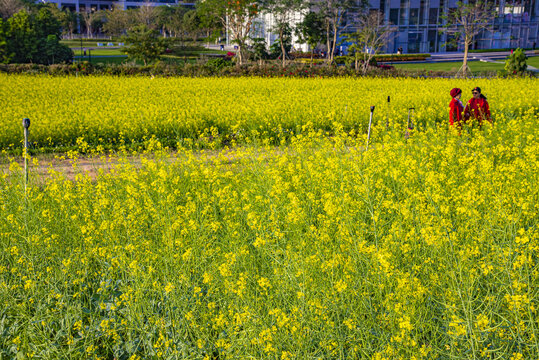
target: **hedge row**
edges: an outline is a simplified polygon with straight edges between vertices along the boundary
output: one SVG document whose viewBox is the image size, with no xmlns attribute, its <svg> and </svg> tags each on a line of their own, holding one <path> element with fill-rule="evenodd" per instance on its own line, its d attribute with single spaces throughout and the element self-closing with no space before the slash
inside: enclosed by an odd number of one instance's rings
<svg viewBox="0 0 539 360">
<path fill-rule="evenodd" d="M 381 62 L 385 62 L 410 61 L 419 61 L 424 60 L 430 57 L 432 55 L 425 53 L 421 54 L 417 53 L 419 54 L 388 54 L 376 55 L 375 57 L 376 61 Z"/>
<path fill-rule="evenodd" d="M 93 75 L 132 76 L 174 76 L 197 77 L 240 77 L 244 76 L 265 77 L 354 77 L 362 75 L 349 66 L 329 66 L 292 63 L 284 68 L 276 63 L 262 65 L 254 64 L 239 66 L 235 66 L 230 62 L 225 64 L 223 59 L 217 59 L 218 61 L 210 61 L 206 64 L 195 64 L 175 65 L 160 63 L 150 66 L 143 66 L 119 64 L 91 64 L 87 63 L 56 65 L 16 64 L 0 64 L 0 72 L 11 74 L 44 74 L 58 76 Z M 384 69 L 372 66 L 366 76 L 387 77 L 455 77 L 455 72 L 416 70 L 394 69 Z M 483 77 L 497 77 L 496 71 L 486 71 L 475 75 Z M 536 76 L 532 72 L 527 76 Z"/>
<path fill-rule="evenodd" d="M 102 75 L 125 76 L 174 76 L 197 77 L 209 77 L 213 76 L 226 77 L 254 76 L 261 77 L 324 77 L 357 76 L 355 70 L 344 66 L 310 66 L 306 64 L 300 64 L 292 63 L 286 67 L 275 64 L 260 65 L 256 64 L 237 66 L 230 62 L 226 66 L 223 59 L 215 59 L 216 61 L 209 61 L 205 64 L 189 64 L 177 65 L 161 63 L 149 66 L 144 66 L 120 64 L 91 64 L 86 62 L 74 64 L 52 65 L 48 66 L 33 64 L 0 64 L 0 72 L 11 74 L 44 74 L 60 76 L 71 75 Z M 390 74 L 388 70 L 373 68 L 369 75 L 382 76 L 398 76 L 398 74 Z"/>
<path fill-rule="evenodd" d="M 373 59 L 377 62 L 388 62 L 411 61 L 421 61 L 427 59 L 431 54 L 403 54 L 401 55 L 385 54 L 382 55 L 375 55 Z M 342 64 L 351 63 L 356 59 L 352 56 L 336 56 L 334 61 L 338 64 Z M 296 58 L 296 61 L 302 63 L 312 63 L 310 58 L 300 57 L 302 58 Z M 313 63 L 323 63 L 327 60 L 324 59 L 316 58 L 312 60 Z"/>
</svg>

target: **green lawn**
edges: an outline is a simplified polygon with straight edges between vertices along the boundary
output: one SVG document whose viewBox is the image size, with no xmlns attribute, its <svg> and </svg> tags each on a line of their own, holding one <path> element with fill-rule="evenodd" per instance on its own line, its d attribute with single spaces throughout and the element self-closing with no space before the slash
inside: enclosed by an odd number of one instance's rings
<svg viewBox="0 0 539 360">
<path fill-rule="evenodd" d="M 529 57 L 527 61 L 527 64 L 536 68 L 539 68 L 539 56 L 535 56 L 533 57 Z"/>
<path fill-rule="evenodd" d="M 93 40 L 83 39 L 82 42 L 82 47 L 97 47 L 97 43 L 101 43 L 105 45 L 110 42 L 114 43 L 116 47 L 119 41 L 117 39 L 109 40 L 100 39 L 98 40 Z M 61 43 L 66 45 L 72 48 L 74 48 L 78 47 L 80 50 L 81 43 L 80 39 L 75 39 L 71 40 L 61 40 Z"/>
<path fill-rule="evenodd" d="M 108 49 L 104 48 L 106 49 L 92 49 L 91 51 L 91 55 L 94 56 L 114 56 L 125 55 L 124 53 L 119 50 L 121 49 Z M 75 56 L 81 56 L 81 52 L 80 48 L 72 48 L 73 51 Z M 88 55 L 88 50 L 87 48 L 87 57 Z"/>
<path fill-rule="evenodd" d="M 391 64 L 396 68 L 414 70 L 446 71 L 457 71 L 461 67 L 462 63 L 460 62 L 442 62 L 438 63 L 413 63 Z M 482 71 L 495 71 L 504 69 L 504 60 L 495 60 L 502 63 L 491 63 L 476 61 L 472 61 L 468 63 L 470 68 L 473 72 Z M 539 69 L 539 56 L 528 57 L 527 64 Z"/>
<path fill-rule="evenodd" d="M 463 63 L 459 62 L 441 62 L 439 63 L 414 63 L 394 64 L 392 65 L 396 68 L 414 70 L 447 71 L 458 71 Z M 489 63 L 477 61 L 473 61 L 468 63 L 471 70 L 475 72 L 478 71 L 492 71 L 503 70 L 504 64 L 493 63 Z"/>
</svg>

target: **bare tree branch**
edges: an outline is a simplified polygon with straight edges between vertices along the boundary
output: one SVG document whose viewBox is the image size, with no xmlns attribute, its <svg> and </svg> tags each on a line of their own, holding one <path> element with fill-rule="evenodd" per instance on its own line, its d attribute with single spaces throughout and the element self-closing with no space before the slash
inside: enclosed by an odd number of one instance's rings
<svg viewBox="0 0 539 360">
<path fill-rule="evenodd" d="M 454 39 L 445 43 L 455 42 L 464 44 L 464 53 L 463 64 L 457 75 L 461 74 L 464 78 L 468 75 L 469 69 L 467 62 L 468 53 L 470 45 L 472 45 L 474 37 L 489 27 L 495 16 L 495 10 L 492 3 L 483 0 L 472 1 L 466 4 L 462 2 L 457 2 L 457 8 L 447 13 L 441 17 L 446 20 L 446 24 L 441 30 L 453 35 Z"/>
</svg>

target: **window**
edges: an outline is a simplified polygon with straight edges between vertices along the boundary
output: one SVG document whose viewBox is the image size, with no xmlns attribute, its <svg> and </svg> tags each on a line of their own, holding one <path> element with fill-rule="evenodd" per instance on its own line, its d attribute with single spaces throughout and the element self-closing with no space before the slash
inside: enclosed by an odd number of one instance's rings
<svg viewBox="0 0 539 360">
<path fill-rule="evenodd" d="M 75 12 L 76 10 L 76 5 L 74 4 L 66 4 L 62 3 L 61 6 L 62 10 L 66 10 L 66 9 L 72 12 Z"/>
<path fill-rule="evenodd" d="M 417 8 L 413 8 L 411 9 L 410 10 L 410 16 L 409 21 L 410 25 L 417 25 L 418 23 L 419 9 Z"/>
<path fill-rule="evenodd" d="M 456 37 L 455 34 L 447 34 L 447 38 L 446 40 L 445 47 L 446 51 L 456 51 L 458 50 L 458 46 L 456 40 L 455 42 Z"/>
<path fill-rule="evenodd" d="M 422 33 L 416 33 L 410 32 L 412 33 L 408 33 L 408 52 L 411 53 L 419 53 L 420 48 L 420 44 L 422 40 Z"/>
<path fill-rule="evenodd" d="M 428 45 L 429 49 L 428 51 L 432 53 L 432 52 L 436 52 L 436 43 L 437 31 L 435 30 L 429 30 L 428 33 Z"/>
<path fill-rule="evenodd" d="M 399 9 L 390 9 L 390 16 L 389 20 L 392 24 L 397 25 L 399 24 Z"/>
<path fill-rule="evenodd" d="M 406 16 L 407 8 L 407 1 L 405 0 L 401 0 L 400 7 L 400 18 L 399 25 L 408 25 L 407 20 L 408 20 Z"/>
<path fill-rule="evenodd" d="M 430 8 L 429 11 L 429 24 L 437 24 L 438 22 L 438 8 Z"/>
<path fill-rule="evenodd" d="M 419 24 L 423 25 L 424 23 L 425 25 L 425 16 L 426 4 L 425 0 L 421 0 L 420 5 L 419 20 Z"/>
</svg>

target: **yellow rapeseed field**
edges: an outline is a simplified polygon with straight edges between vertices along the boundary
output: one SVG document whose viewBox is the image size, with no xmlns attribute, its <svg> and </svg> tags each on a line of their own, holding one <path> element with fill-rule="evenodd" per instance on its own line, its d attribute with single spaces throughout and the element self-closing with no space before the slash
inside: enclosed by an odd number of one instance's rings
<svg viewBox="0 0 539 360">
<path fill-rule="evenodd" d="M 531 80 L 478 80 L 488 97 L 496 121 L 480 129 L 468 126 L 459 134 L 445 126 L 448 89 L 455 85 L 450 80 L 370 79 L 366 80 L 224 79 L 60 78 L 2 77 L 2 92 L 18 102 L 11 108 L 3 105 L 1 141 L 16 144 L 20 131 L 20 118 L 34 112 L 31 134 L 53 137 L 52 144 L 67 144 L 74 139 L 77 148 L 68 153 L 77 169 L 77 151 L 101 153 L 91 140 L 99 135 L 118 139 L 114 124 L 126 124 L 125 138 L 142 136 L 144 152 L 136 156 L 125 147 L 110 170 L 99 170 L 95 178 L 81 172 L 73 179 L 51 168 L 47 177 L 32 177 L 26 193 L 19 163 L 13 161 L 0 175 L 0 358 L 85 359 L 539 359 L 539 129 L 537 122 L 537 83 Z M 210 125 L 236 132 L 235 126 L 272 129 L 282 123 L 295 125 L 284 144 L 272 146 L 271 134 L 253 136 L 240 147 L 228 142 L 221 149 L 196 151 L 189 146 L 170 152 L 159 126 L 193 126 L 192 132 Z M 365 151 L 365 134 L 357 124 L 366 120 L 362 108 L 391 91 L 395 101 L 387 130 L 382 106 L 372 145 Z M 20 100 L 24 92 L 16 84 L 43 84 L 39 95 L 49 107 Z M 405 140 L 402 125 L 408 104 L 416 106 L 416 126 Z M 53 86 L 74 98 L 62 98 L 45 90 Z M 81 121 L 77 124 L 61 125 L 75 114 Z M 69 103 L 96 105 L 89 112 Z M 167 118 L 167 100 L 178 115 Z M 57 136 L 36 119 L 55 126 Z M 119 89 L 134 97 L 120 98 Z M 6 123 L 6 118 L 17 118 L 17 124 Z M 472 82 L 455 82 L 468 89 Z"/>
<path fill-rule="evenodd" d="M 387 117 L 397 125 L 406 121 L 408 108 L 415 107 L 415 125 L 421 128 L 431 128 L 448 122 L 449 90 L 454 87 L 463 88 L 463 100 L 469 99 L 473 87 L 480 86 L 490 102 L 494 116 L 515 116 L 532 107 L 539 108 L 539 82 L 534 79 L 455 80 L 451 79 L 306 79 L 218 78 L 212 79 L 128 77 L 61 77 L 8 75 L 0 74 L 0 149 L 20 149 L 22 129 L 21 118 L 31 118 L 31 140 L 36 148 L 71 148 L 77 146 L 77 139 L 81 138 L 93 147 L 116 148 L 140 143 L 154 135 L 166 146 L 176 147 L 192 140 L 198 145 L 201 138 L 219 138 L 218 144 L 262 140 L 278 143 L 292 132 L 301 131 L 301 126 L 309 124 L 314 128 L 335 132 L 336 127 L 364 132 L 368 122 L 370 105 L 376 105 L 375 122 L 384 124 Z M 387 105 L 388 95 L 392 101 Z"/>
</svg>

